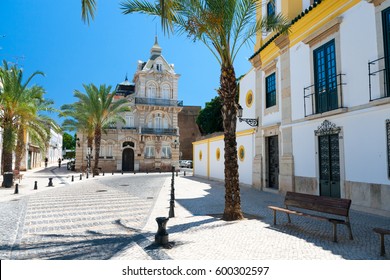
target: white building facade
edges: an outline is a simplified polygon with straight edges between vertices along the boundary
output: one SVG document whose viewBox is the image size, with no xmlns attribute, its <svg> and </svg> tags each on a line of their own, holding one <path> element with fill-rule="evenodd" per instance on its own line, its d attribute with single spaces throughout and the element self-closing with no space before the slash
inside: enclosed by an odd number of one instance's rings
<svg viewBox="0 0 390 280">
<path fill-rule="evenodd" d="M 178 82 L 180 75 L 175 72 L 173 64 L 169 64 L 162 55 L 162 49 L 158 44 L 156 36 L 155 43 L 151 49 L 148 62 L 139 61 L 131 84 L 127 79 L 118 85 L 114 93 L 116 99 L 126 98 L 129 102 L 130 111 L 123 115 L 124 123 L 118 123 L 107 130 L 102 135 L 99 165 L 105 171 L 170 171 L 173 166 L 178 166 L 179 154 L 179 140 L 178 113 L 182 110 L 183 104 L 178 99 Z M 84 171 L 87 166 L 87 139 L 82 133 L 78 132 L 80 143 L 76 148 L 76 169 Z"/>
<path fill-rule="evenodd" d="M 255 130 L 251 185 L 262 190 L 283 193 L 291 191 L 352 199 L 352 208 L 379 214 L 390 215 L 390 86 L 390 1 L 378 0 L 324 0 L 320 1 L 300 0 L 276 0 L 267 2 L 258 9 L 259 17 L 271 12 L 282 13 L 291 20 L 290 34 L 259 34 L 252 60 L 253 68 L 240 83 L 240 103 L 244 109 L 244 114 L 252 114 L 251 108 L 244 108 L 242 99 L 243 92 L 252 90 L 255 97 L 255 117 L 259 117 L 259 127 Z M 240 178 L 249 171 L 240 169 Z"/>
</svg>

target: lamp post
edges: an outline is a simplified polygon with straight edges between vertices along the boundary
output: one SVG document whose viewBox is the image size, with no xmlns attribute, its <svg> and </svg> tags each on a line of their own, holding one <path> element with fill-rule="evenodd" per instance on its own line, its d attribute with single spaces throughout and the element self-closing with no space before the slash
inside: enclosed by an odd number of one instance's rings
<svg viewBox="0 0 390 280">
<path fill-rule="evenodd" d="M 258 126 L 258 122 L 259 118 L 254 119 L 252 118 L 242 118 L 243 112 L 243 108 L 238 103 L 237 114 L 238 118 L 240 122 L 244 121 L 245 122 L 249 125 L 253 127 L 257 127 Z"/>
<path fill-rule="evenodd" d="M 91 161 L 91 147 L 88 147 L 87 152 L 87 171 L 88 175 L 90 173 Z"/>
</svg>

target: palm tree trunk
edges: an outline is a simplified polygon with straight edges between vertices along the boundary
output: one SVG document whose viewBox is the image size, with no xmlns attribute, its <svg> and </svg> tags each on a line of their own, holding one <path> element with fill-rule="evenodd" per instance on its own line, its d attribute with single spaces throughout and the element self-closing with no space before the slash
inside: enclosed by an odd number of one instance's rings
<svg viewBox="0 0 390 280">
<path fill-rule="evenodd" d="M 223 118 L 225 153 L 224 157 L 225 161 L 225 207 L 223 215 L 223 219 L 228 221 L 233 220 L 243 219 L 243 215 L 241 209 L 240 192 L 239 183 L 238 164 L 236 136 L 236 81 L 235 72 L 233 66 L 222 66 L 221 72 L 219 93 L 222 100 L 222 114 Z"/>
<path fill-rule="evenodd" d="M 95 140 L 94 138 L 95 146 L 95 156 L 94 167 L 93 169 L 94 175 L 99 175 L 99 168 L 98 170 L 99 162 L 99 158 L 101 142 L 101 132 L 102 132 L 100 127 L 99 127 L 95 129 Z"/>
<path fill-rule="evenodd" d="M 93 149 L 93 136 L 88 135 L 87 138 L 87 149 L 90 149 L 90 154 L 86 156 L 88 157 L 91 157 Z M 87 163 L 87 167 L 91 168 L 92 167 L 88 165 L 89 163 L 90 165 L 90 158 L 87 158 Z M 90 170 L 89 170 L 85 172 L 90 172 Z"/>
<path fill-rule="evenodd" d="M 20 171 L 20 167 L 23 156 L 24 158 L 25 146 L 25 132 L 23 127 L 21 124 L 18 129 L 17 141 L 15 153 L 15 170 Z"/>
<path fill-rule="evenodd" d="M 4 125 L 3 136 L 3 148 L 2 153 L 3 175 L 3 187 L 4 185 L 5 180 L 6 181 L 4 173 L 6 173 L 13 172 L 12 167 L 12 153 L 14 146 L 14 139 L 15 141 L 14 133 L 13 124 L 5 119 L 3 125 Z"/>
</svg>

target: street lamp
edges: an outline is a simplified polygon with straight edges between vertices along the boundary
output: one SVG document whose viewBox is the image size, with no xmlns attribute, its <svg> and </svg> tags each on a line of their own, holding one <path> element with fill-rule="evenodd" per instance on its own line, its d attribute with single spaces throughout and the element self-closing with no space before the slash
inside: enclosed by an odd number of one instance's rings
<svg viewBox="0 0 390 280">
<path fill-rule="evenodd" d="M 240 122 L 244 121 L 245 122 L 249 125 L 253 127 L 257 127 L 258 125 L 258 118 L 254 119 L 250 118 L 242 118 L 243 112 L 243 108 L 238 103 L 237 111 L 237 115 Z"/>
<path fill-rule="evenodd" d="M 174 145 L 175 150 L 178 144 L 179 144 L 177 139 L 176 139 L 173 141 Z"/>
</svg>

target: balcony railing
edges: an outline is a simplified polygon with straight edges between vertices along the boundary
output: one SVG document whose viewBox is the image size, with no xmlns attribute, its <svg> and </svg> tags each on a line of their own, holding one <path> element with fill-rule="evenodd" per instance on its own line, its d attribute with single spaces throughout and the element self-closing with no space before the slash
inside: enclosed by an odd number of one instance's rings
<svg viewBox="0 0 390 280">
<path fill-rule="evenodd" d="M 369 95 L 370 101 L 372 101 L 383 98 L 390 97 L 390 90 L 388 86 L 389 80 L 389 74 L 386 68 L 386 63 L 390 58 L 383 57 L 372 61 L 368 62 L 369 82 Z"/>
<path fill-rule="evenodd" d="M 138 104 L 151 105 L 164 106 L 183 107 L 183 101 L 167 99 L 151 98 L 136 97 L 135 99 L 135 103 Z"/>
<path fill-rule="evenodd" d="M 145 128 L 141 128 L 141 134 L 146 134 L 163 135 L 177 135 L 177 129 L 171 128 L 149 128 L 143 127 Z"/>
<path fill-rule="evenodd" d="M 304 88 L 304 109 L 305 117 L 317 114 L 319 114 L 338 109 L 343 108 L 343 86 L 347 84 L 342 82 L 342 78 L 346 74 L 339 74 L 334 76 L 321 80 L 317 83 Z"/>
</svg>

